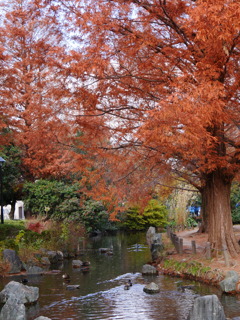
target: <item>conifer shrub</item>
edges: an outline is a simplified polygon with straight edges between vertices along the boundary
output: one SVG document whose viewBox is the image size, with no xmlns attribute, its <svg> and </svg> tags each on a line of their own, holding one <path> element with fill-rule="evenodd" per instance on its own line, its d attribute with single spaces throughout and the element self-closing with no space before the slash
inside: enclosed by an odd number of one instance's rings
<svg viewBox="0 0 240 320">
<path fill-rule="evenodd" d="M 144 209 L 142 213 L 141 212 L 139 207 L 138 206 L 130 207 L 126 212 L 123 218 L 123 227 L 130 230 L 145 230 L 149 227 L 152 226 L 158 228 L 164 228 L 168 223 L 167 218 L 168 212 L 166 206 L 161 203 L 160 201 L 153 199 L 149 201 L 147 205 Z"/>
<path fill-rule="evenodd" d="M 160 201 L 153 199 L 151 200 L 150 200 L 148 204 L 145 208 L 143 214 L 143 218 L 145 222 L 145 228 L 147 228 L 151 226 L 158 228 L 164 228 L 167 224 L 168 223 L 167 218 L 168 212 L 166 206 L 161 203 Z"/>
<path fill-rule="evenodd" d="M 144 230 L 145 228 L 145 222 L 141 213 L 140 212 L 140 208 L 136 206 L 134 207 L 130 207 L 126 212 L 123 218 L 123 227 L 124 229 L 135 230 Z"/>
</svg>

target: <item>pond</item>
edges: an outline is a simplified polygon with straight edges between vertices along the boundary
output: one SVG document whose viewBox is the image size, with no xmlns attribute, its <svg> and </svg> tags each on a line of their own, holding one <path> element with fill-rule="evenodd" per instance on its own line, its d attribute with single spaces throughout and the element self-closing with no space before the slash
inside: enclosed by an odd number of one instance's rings
<svg viewBox="0 0 240 320">
<path fill-rule="evenodd" d="M 70 320 L 74 319 L 81 320 L 113 319 L 136 320 L 185 320 L 191 307 L 195 295 L 217 294 L 223 306 L 227 317 L 240 316 L 240 301 L 235 297 L 224 295 L 216 288 L 185 280 L 163 276 L 142 276 L 141 271 L 143 264 L 151 260 L 149 249 L 146 245 L 145 233 L 128 234 L 118 233 L 117 235 L 91 238 L 84 246 L 85 254 L 78 259 L 91 262 L 89 272 L 83 272 L 78 269 L 72 269 L 72 260 L 65 260 L 61 267 L 61 273 L 38 276 L 28 276 L 29 286 L 38 286 L 40 290 L 40 297 L 38 303 L 27 310 L 27 319 L 32 320 L 41 315 L 56 320 Z M 152 296 L 143 291 L 144 285 L 154 280 L 160 287 L 160 292 Z M 62 276 L 66 271 L 70 276 L 70 284 L 80 285 L 80 289 L 66 290 L 67 283 L 63 281 Z M 11 280 L 20 281 L 19 276 L 1 279 L 1 289 Z M 182 292 L 178 287 L 188 284 L 195 284 L 195 291 L 189 290 Z M 109 255 L 99 252 L 99 248 L 112 248 L 114 255 Z M 128 290 L 124 290 L 124 285 L 130 278 L 134 285 Z"/>
</svg>

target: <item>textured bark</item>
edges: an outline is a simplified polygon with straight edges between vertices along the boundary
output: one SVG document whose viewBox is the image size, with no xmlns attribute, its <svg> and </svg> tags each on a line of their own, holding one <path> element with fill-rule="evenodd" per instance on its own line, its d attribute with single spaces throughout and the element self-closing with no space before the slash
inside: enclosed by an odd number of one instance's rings
<svg viewBox="0 0 240 320">
<path fill-rule="evenodd" d="M 201 192 L 202 200 L 201 211 L 202 221 L 198 231 L 198 233 L 203 233 L 208 232 L 208 212 L 206 207 L 207 205 L 207 188 L 203 188 Z"/>
<path fill-rule="evenodd" d="M 233 227 L 231 213 L 230 201 L 231 177 L 227 176 L 221 171 L 215 171 L 208 175 L 206 180 L 206 184 L 204 188 L 204 203 L 206 211 L 205 214 L 208 220 L 207 224 L 208 226 L 209 241 L 213 250 L 213 255 L 216 256 L 223 253 L 223 247 L 226 246 L 230 255 L 235 257 L 239 251 L 239 246 L 236 240 L 235 236 L 233 232 Z"/>
</svg>

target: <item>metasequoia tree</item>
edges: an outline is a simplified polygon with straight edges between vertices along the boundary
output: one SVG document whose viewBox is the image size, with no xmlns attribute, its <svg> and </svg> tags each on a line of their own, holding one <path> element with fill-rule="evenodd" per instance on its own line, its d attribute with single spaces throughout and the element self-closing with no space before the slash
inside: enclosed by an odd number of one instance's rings
<svg viewBox="0 0 240 320">
<path fill-rule="evenodd" d="M 141 167 L 160 174 L 162 165 L 171 170 L 175 176 L 187 181 L 201 192 L 203 201 L 203 213 L 205 225 L 209 233 L 209 240 L 215 253 L 221 252 L 224 245 L 233 256 L 240 251 L 233 233 L 230 206 L 230 187 L 233 179 L 238 174 L 240 161 L 240 146 L 239 127 L 240 123 L 239 100 L 240 8 L 237 0 L 120 0 L 112 1 L 108 0 L 64 1 L 57 1 L 68 16 L 69 28 L 75 33 L 81 47 L 72 56 L 73 73 L 80 78 L 81 65 L 76 57 L 84 54 L 87 68 L 82 79 L 90 84 L 89 88 L 97 100 L 94 111 L 89 109 L 89 115 L 104 115 L 106 124 L 112 131 L 112 149 L 131 148 L 131 159 L 127 164 L 132 163 L 135 169 L 140 162 Z M 85 31 L 85 37 L 78 37 L 80 29 Z"/>
<path fill-rule="evenodd" d="M 1 69 L 0 78 L 0 100 L 2 133 L 0 139 L 1 144 L 11 143 L 19 147 L 22 151 L 23 161 L 26 177 L 33 178 L 45 177 L 49 175 L 62 175 L 70 159 L 68 150 L 64 146 L 69 136 L 73 134 L 70 129 L 70 120 L 67 115 L 69 100 L 69 79 L 63 72 L 64 40 L 62 32 L 58 29 L 55 16 L 47 11 L 48 7 L 43 5 L 42 1 L 26 0 L 11 0 L 2 4 L 0 13 L 2 20 L 0 31 L 1 48 L 2 54 L 0 58 Z"/>
</svg>

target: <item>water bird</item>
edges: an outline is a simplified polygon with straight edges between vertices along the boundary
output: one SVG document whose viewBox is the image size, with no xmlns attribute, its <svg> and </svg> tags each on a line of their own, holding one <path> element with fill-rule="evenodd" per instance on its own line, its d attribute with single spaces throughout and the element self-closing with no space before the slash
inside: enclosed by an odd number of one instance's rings
<svg viewBox="0 0 240 320">
<path fill-rule="evenodd" d="M 70 281 L 70 276 L 66 273 L 65 272 L 62 276 L 63 279 L 69 281 Z"/>
<path fill-rule="evenodd" d="M 88 266 L 83 267 L 85 266 L 81 267 L 81 270 L 83 273 L 88 272 L 90 271 L 90 267 Z"/>
<path fill-rule="evenodd" d="M 29 282 L 28 279 L 24 278 L 20 281 L 24 284 L 25 284 Z"/>
<path fill-rule="evenodd" d="M 132 282 L 129 278 L 128 282 L 124 285 L 124 290 L 129 290 L 132 285 Z"/>
<path fill-rule="evenodd" d="M 129 290 L 131 285 L 128 283 L 124 285 L 124 290 Z"/>
</svg>

